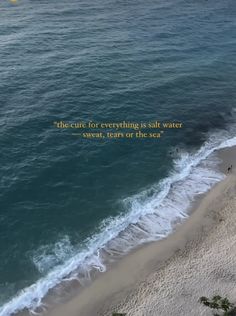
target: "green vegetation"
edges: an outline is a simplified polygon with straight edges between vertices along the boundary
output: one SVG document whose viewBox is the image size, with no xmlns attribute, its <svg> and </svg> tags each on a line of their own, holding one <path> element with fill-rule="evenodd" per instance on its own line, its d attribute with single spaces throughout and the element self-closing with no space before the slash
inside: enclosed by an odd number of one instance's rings
<svg viewBox="0 0 236 316">
<path fill-rule="evenodd" d="M 236 308 L 232 302 L 231 304 L 227 298 L 223 298 L 220 296 L 215 296 L 211 299 L 209 299 L 205 297 L 201 297 L 200 300 L 200 302 L 206 306 L 207 306 L 212 309 L 220 310 L 220 314 L 216 313 L 212 314 L 215 316 L 236 316 Z"/>
<path fill-rule="evenodd" d="M 112 316 L 126 316 L 126 313 L 113 313 Z"/>
</svg>

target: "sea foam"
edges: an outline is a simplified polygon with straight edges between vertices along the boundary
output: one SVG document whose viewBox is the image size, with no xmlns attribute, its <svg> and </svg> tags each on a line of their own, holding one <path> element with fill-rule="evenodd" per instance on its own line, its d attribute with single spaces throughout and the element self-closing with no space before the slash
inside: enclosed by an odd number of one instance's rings
<svg viewBox="0 0 236 316">
<path fill-rule="evenodd" d="M 68 255 L 68 250 L 58 242 L 55 246 L 54 258 L 52 254 L 44 257 L 34 255 L 35 264 L 41 272 L 50 269 L 46 276 L 40 279 L 35 283 L 21 291 L 7 303 L 0 308 L 0 316 L 9 316 L 17 312 L 26 308 L 33 312 L 42 305 L 42 301 L 49 291 L 64 281 L 76 279 L 82 284 L 84 280 L 90 279 L 90 273 L 94 268 L 103 273 L 106 269 L 106 263 L 126 253 L 141 244 L 152 241 L 161 239 L 170 234 L 176 223 L 180 222 L 186 218 L 191 204 L 198 195 L 206 192 L 215 184 L 224 178 L 224 174 L 217 170 L 217 165 L 219 161 L 216 156 L 211 154 L 216 150 L 236 145 L 236 137 L 229 138 L 229 134 L 225 131 L 223 134 L 215 133 L 209 139 L 199 150 L 194 153 L 180 152 L 179 157 L 174 160 L 174 167 L 169 176 L 158 183 L 143 191 L 131 197 L 126 198 L 122 202 L 126 210 L 125 213 L 114 218 L 110 218 L 101 223 L 101 228 L 99 233 L 86 240 L 84 249 L 76 253 L 70 247 L 71 257 L 61 264 L 58 264 L 64 257 L 64 250 Z M 62 244 L 71 246 L 69 240 L 65 238 Z M 52 267 L 55 262 L 55 256 L 58 261 L 56 266 Z"/>
</svg>

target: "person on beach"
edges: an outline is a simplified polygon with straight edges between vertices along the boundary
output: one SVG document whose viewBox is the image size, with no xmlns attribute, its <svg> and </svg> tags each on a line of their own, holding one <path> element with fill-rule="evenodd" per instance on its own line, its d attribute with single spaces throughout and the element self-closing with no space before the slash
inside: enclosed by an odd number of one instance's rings
<svg viewBox="0 0 236 316">
<path fill-rule="evenodd" d="M 228 169 L 228 173 L 232 171 L 232 164 L 230 167 L 228 167 L 227 171 Z"/>
</svg>

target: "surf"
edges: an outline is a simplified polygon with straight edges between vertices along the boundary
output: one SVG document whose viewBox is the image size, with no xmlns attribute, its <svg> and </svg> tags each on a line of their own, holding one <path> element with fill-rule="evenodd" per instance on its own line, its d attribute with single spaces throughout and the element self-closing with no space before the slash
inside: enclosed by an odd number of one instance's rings
<svg viewBox="0 0 236 316">
<path fill-rule="evenodd" d="M 178 222 L 180 223 L 188 217 L 188 210 L 197 195 L 207 192 L 212 186 L 224 178 L 223 174 L 217 171 L 216 167 L 219 161 L 213 157 L 210 159 L 206 160 L 213 152 L 219 149 L 236 145 L 236 137 L 228 138 L 229 134 L 222 135 L 216 133 L 197 151 L 192 154 L 184 151 L 175 159 L 173 168 L 168 177 L 135 195 L 121 200 L 127 212 L 113 218 L 108 218 L 100 224 L 100 232 L 89 238 L 85 242 L 86 247 L 61 264 L 51 269 L 46 276 L 40 279 L 35 283 L 21 291 L 14 297 L 0 308 L 0 316 L 9 316 L 24 309 L 35 311 L 43 307 L 43 301 L 48 292 L 64 281 L 69 281 L 76 280 L 83 285 L 83 279 L 91 279 L 91 270 L 96 270 L 100 272 L 105 272 L 107 268 L 106 263 L 110 260 L 126 254 L 131 250 L 141 244 L 161 239 L 167 236 L 172 232 L 174 225 Z"/>
</svg>

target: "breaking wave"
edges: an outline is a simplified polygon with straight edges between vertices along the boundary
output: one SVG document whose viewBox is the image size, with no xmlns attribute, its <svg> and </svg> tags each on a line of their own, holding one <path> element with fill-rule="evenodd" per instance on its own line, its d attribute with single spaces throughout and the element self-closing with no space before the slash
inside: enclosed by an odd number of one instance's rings
<svg viewBox="0 0 236 316">
<path fill-rule="evenodd" d="M 42 301 L 49 291 L 64 281 L 77 279 L 82 285 L 91 278 L 91 271 L 97 270 L 103 273 L 106 269 L 107 262 L 114 260 L 141 244 L 164 238 L 171 233 L 175 225 L 186 219 L 191 204 L 198 195 L 206 192 L 215 184 L 225 177 L 217 168 L 219 161 L 214 152 L 219 149 L 236 145 L 236 137 L 231 137 L 232 133 L 225 131 L 212 135 L 209 139 L 198 151 L 191 153 L 180 151 L 174 161 L 174 167 L 168 177 L 147 189 L 131 197 L 126 198 L 122 202 L 126 212 L 114 218 L 110 218 L 102 222 L 100 226 L 100 232 L 85 241 L 85 247 L 79 251 L 71 245 L 68 235 L 52 247 L 43 246 L 31 257 L 38 271 L 47 275 L 30 286 L 21 291 L 12 299 L 0 308 L 0 316 L 8 316 L 26 308 L 33 311 L 42 306 Z"/>
</svg>

